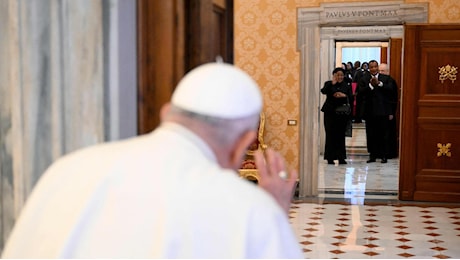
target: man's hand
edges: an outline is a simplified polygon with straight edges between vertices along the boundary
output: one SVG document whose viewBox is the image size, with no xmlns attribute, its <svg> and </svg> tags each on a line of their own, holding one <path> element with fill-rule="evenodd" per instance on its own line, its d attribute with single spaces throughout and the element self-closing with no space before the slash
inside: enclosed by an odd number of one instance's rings
<svg viewBox="0 0 460 260">
<path fill-rule="evenodd" d="M 377 87 L 379 85 L 379 81 L 377 77 L 373 76 L 372 75 L 371 80 L 370 82 L 373 87 Z"/>
<path fill-rule="evenodd" d="M 286 214 L 290 211 L 289 210 L 295 186 L 298 179 L 298 175 L 297 171 L 293 170 L 287 175 L 287 178 L 282 178 L 285 176 L 279 176 L 287 173 L 283 157 L 272 149 L 268 148 L 265 152 L 265 157 L 261 150 L 256 151 L 254 155 L 257 168 L 259 172 L 260 178 L 258 185 L 272 195 L 281 207 L 285 210 Z"/>
</svg>

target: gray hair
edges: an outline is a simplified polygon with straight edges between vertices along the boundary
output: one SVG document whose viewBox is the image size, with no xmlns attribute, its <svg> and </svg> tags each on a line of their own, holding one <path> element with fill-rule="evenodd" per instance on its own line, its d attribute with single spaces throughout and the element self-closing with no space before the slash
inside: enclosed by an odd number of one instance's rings
<svg viewBox="0 0 460 260">
<path fill-rule="evenodd" d="M 260 117 L 259 113 L 242 118 L 233 119 L 229 119 L 205 115 L 183 109 L 171 104 L 170 114 L 174 114 L 179 115 L 192 120 L 201 124 L 205 129 L 208 134 L 213 138 L 226 145 L 231 144 L 237 140 L 244 132 L 252 130 L 257 130 L 259 122 Z"/>
</svg>

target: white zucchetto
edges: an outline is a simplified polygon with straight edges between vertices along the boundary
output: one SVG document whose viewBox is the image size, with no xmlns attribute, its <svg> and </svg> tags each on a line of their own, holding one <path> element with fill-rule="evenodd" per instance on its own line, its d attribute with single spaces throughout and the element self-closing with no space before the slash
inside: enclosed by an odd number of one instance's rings
<svg viewBox="0 0 460 260">
<path fill-rule="evenodd" d="M 262 96 L 259 88 L 256 82 L 244 71 L 232 65 L 223 63 L 207 63 L 194 69 L 184 76 L 177 86 L 172 96 L 171 102 L 173 105 L 185 110 L 204 115 L 228 119 L 234 119 L 246 117 L 260 113 L 262 106 Z"/>
</svg>

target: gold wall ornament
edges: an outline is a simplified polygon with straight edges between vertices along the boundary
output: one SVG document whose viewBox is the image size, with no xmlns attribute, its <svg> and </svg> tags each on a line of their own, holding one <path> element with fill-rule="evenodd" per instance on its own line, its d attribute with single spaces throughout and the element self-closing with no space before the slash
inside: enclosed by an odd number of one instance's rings
<svg viewBox="0 0 460 260">
<path fill-rule="evenodd" d="M 439 79 L 443 84 L 444 80 L 449 79 L 454 83 L 455 79 L 456 81 L 456 76 L 458 67 L 451 66 L 449 63 L 448 65 L 441 67 L 439 67 Z"/>
<path fill-rule="evenodd" d="M 451 144 L 451 143 L 444 144 L 438 143 L 437 145 L 438 149 L 437 156 L 440 157 L 446 155 L 447 157 L 451 157 L 451 154 L 450 149 L 452 145 Z"/>
</svg>

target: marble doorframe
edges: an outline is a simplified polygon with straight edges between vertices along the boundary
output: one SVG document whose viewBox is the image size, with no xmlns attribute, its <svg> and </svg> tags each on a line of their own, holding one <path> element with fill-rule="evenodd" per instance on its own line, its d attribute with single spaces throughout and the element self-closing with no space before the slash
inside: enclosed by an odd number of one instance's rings
<svg viewBox="0 0 460 260">
<path fill-rule="evenodd" d="M 299 197 L 318 196 L 318 168 L 322 124 L 320 118 L 320 106 L 321 102 L 320 89 L 323 81 L 328 80 L 330 72 L 335 66 L 334 58 L 335 54 L 335 40 L 387 40 L 391 38 L 403 38 L 404 32 L 404 23 L 426 23 L 428 19 L 428 3 L 405 4 L 404 1 L 391 1 L 387 2 L 363 3 L 329 3 L 313 8 L 297 8 L 297 49 L 300 54 L 300 139 L 300 149 L 299 154 L 300 170 Z"/>
</svg>

